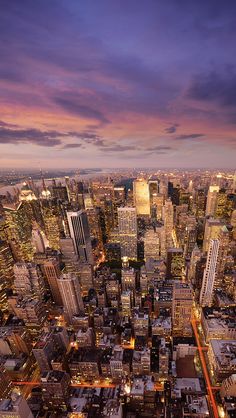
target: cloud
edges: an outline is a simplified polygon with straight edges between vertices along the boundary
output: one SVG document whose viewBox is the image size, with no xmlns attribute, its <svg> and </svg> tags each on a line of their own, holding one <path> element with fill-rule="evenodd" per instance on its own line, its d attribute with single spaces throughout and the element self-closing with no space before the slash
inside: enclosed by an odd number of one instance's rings
<svg viewBox="0 0 236 418">
<path fill-rule="evenodd" d="M 134 151 L 138 149 L 139 148 L 129 145 L 123 145 L 118 144 L 111 146 L 107 146 L 103 148 L 105 150 L 103 151 L 113 152 L 117 152 Z"/>
<path fill-rule="evenodd" d="M 174 124 L 169 127 L 165 129 L 165 132 L 170 134 L 175 133 L 177 129 L 180 125 L 177 123 Z"/>
<path fill-rule="evenodd" d="M 25 129 L 17 129 L 5 127 L 1 126 L 0 129 L 0 144 L 11 144 L 30 143 L 42 146 L 51 147 L 61 144 L 61 138 L 65 136 L 65 135 L 59 132 L 55 131 L 42 131 L 38 129 L 33 128 Z"/>
<path fill-rule="evenodd" d="M 82 144 L 70 143 L 72 144 L 65 144 L 63 147 L 63 149 L 74 149 L 82 147 Z"/>
<path fill-rule="evenodd" d="M 214 102 L 223 106 L 232 107 L 236 107 L 236 74 L 235 70 L 230 70 L 223 74 L 219 74 L 215 72 L 211 72 L 207 74 L 203 75 L 199 75 L 194 78 L 190 87 L 188 91 L 188 97 L 196 100 L 208 102 Z"/>
<path fill-rule="evenodd" d="M 26 128 L 22 129 L 20 126 L 2 121 L 0 121 L 0 144 L 20 144 L 29 143 L 41 146 L 52 147 L 60 145 L 64 145 L 64 148 L 78 148 L 85 144 L 89 144 L 100 147 L 105 145 L 105 140 L 99 135 L 93 132 L 85 131 L 73 131 L 63 132 L 54 130 L 50 130 L 44 131 L 39 129 L 33 128 Z M 75 138 L 83 142 L 74 143 L 70 143 L 66 144 L 65 141 L 69 138 Z"/>
<path fill-rule="evenodd" d="M 161 145 L 152 147 L 146 149 L 146 151 L 165 151 L 172 150 L 172 147 L 170 146 L 164 146 Z"/>
<path fill-rule="evenodd" d="M 96 120 L 104 124 L 110 123 L 109 122 L 109 121 L 100 111 L 95 109 L 89 105 L 87 105 L 83 104 L 83 102 L 84 98 L 78 94 L 73 96 L 71 93 L 65 93 L 60 96 L 53 97 L 52 100 L 58 105 L 66 111 L 85 118 L 92 119 Z M 68 95 L 69 97 L 66 96 Z"/>
<path fill-rule="evenodd" d="M 17 128 L 16 127 L 18 126 L 15 124 L 13 124 L 5 122 L 1 120 L 0 121 L 0 127 Z"/>
<path fill-rule="evenodd" d="M 179 135 L 174 138 L 177 140 L 181 140 L 196 139 L 204 137 L 205 135 L 201 133 L 195 133 L 191 134 L 185 134 Z"/>
</svg>

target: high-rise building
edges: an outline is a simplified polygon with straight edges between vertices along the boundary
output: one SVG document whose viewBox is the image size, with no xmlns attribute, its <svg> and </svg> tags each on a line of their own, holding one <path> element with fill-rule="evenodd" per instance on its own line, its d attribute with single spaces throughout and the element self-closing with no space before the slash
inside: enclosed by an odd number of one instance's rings
<svg viewBox="0 0 236 418">
<path fill-rule="evenodd" d="M 172 201 L 169 199 L 167 199 L 163 208 L 163 215 L 164 225 L 166 237 L 166 249 L 172 247 L 173 241 L 172 236 L 174 221 L 174 211 Z"/>
<path fill-rule="evenodd" d="M 201 252 L 196 243 L 195 246 L 192 252 L 191 256 L 189 269 L 188 276 L 189 279 L 192 284 L 195 285 L 195 280 L 197 263 L 201 258 Z"/>
<path fill-rule="evenodd" d="M 206 269 L 205 267 L 202 285 L 200 295 L 200 304 L 202 307 L 207 306 L 211 306 L 213 301 L 215 285 L 217 281 L 217 273 L 219 250 L 219 240 L 213 238 L 210 242 L 209 248 L 207 256 Z"/>
<path fill-rule="evenodd" d="M 213 185 L 209 187 L 207 196 L 206 211 L 206 216 L 214 216 L 215 214 L 216 206 L 217 202 L 217 198 L 219 190 L 219 186 L 217 186 Z"/>
<path fill-rule="evenodd" d="M 62 274 L 58 280 L 58 284 L 61 295 L 66 316 L 69 321 L 71 321 L 73 316 L 78 314 L 84 311 L 84 307 L 83 302 L 81 295 L 81 290 L 78 278 L 70 273 Z"/>
<path fill-rule="evenodd" d="M 35 252 L 38 253 L 43 253 L 45 252 L 46 244 L 46 238 L 44 234 L 37 226 L 35 224 L 32 230 L 32 244 Z"/>
<path fill-rule="evenodd" d="M 203 252 L 208 252 L 210 241 L 212 239 L 218 239 L 220 231 L 224 225 L 224 224 L 221 220 L 217 219 L 209 218 L 210 219 L 206 219 L 204 235 L 203 248 Z"/>
<path fill-rule="evenodd" d="M 159 236 L 156 230 L 157 229 L 146 230 L 144 237 L 144 257 L 146 261 L 149 258 L 158 259 L 160 256 L 160 241 Z"/>
<path fill-rule="evenodd" d="M 51 370 L 53 371 L 44 372 L 41 377 L 41 381 L 43 393 L 43 399 L 46 405 L 50 408 L 62 411 L 67 411 L 69 403 L 69 394 L 70 376 L 66 372 L 58 370 Z"/>
<path fill-rule="evenodd" d="M 42 202 L 42 213 L 45 230 L 45 234 L 47 238 L 49 245 L 50 248 L 57 250 L 59 249 L 60 231 L 63 228 L 62 223 L 62 217 L 58 208 L 57 204 L 56 199 L 47 200 Z"/>
<path fill-rule="evenodd" d="M 150 216 L 150 197 L 149 186 L 148 182 L 144 179 L 138 179 L 133 182 L 134 198 L 134 200 L 137 212 L 137 215 L 146 215 Z"/>
<path fill-rule="evenodd" d="M 196 216 L 199 218 L 204 218 L 205 214 L 206 204 L 206 197 L 205 190 L 203 189 L 198 189 L 196 193 Z"/>
<path fill-rule="evenodd" d="M 172 314 L 173 336 L 191 336 L 192 334 L 191 323 L 193 300 L 192 290 L 189 284 L 179 282 L 175 282 L 173 288 Z"/>
<path fill-rule="evenodd" d="M 13 255 L 15 260 L 20 261 L 28 261 L 32 260 L 33 254 L 33 249 L 31 241 L 32 235 L 32 221 L 30 216 L 28 216 L 27 212 L 24 207 L 22 201 L 19 205 L 15 206 L 9 206 L 4 208 L 5 212 L 5 230 L 7 235 L 7 239 L 11 248 Z"/>
<path fill-rule="evenodd" d="M 6 307 L 7 302 L 6 293 L 6 289 L 11 287 L 13 283 L 14 277 L 13 267 L 14 263 L 9 245 L 6 241 L 1 241 L 0 239 L 0 305 L 2 309 Z"/>
<path fill-rule="evenodd" d="M 76 252 L 80 256 L 81 261 L 86 262 L 93 265 L 93 258 L 91 240 L 88 222 L 86 211 L 81 210 L 76 212 L 67 212 L 67 216 L 69 227 L 71 237 L 73 241 Z"/>
<path fill-rule="evenodd" d="M 167 258 L 166 277 L 169 279 L 182 279 L 184 271 L 184 261 L 183 252 L 182 248 L 169 248 L 167 251 Z"/>
<path fill-rule="evenodd" d="M 134 290 L 136 285 L 136 274 L 134 269 L 129 267 L 123 267 L 121 272 L 121 276 L 122 290 Z"/>
<path fill-rule="evenodd" d="M 16 392 L 12 392 L 11 397 L 11 399 L 3 399 L 1 403 L 0 404 L 0 418 L 33 418 L 33 415 L 26 401 L 23 396 L 20 395 Z"/>
<path fill-rule="evenodd" d="M 137 259 L 137 216 L 135 208 L 127 207 L 118 208 L 118 222 L 119 236 L 121 251 L 121 257 L 127 257 L 130 259 Z"/>
<path fill-rule="evenodd" d="M 60 269 L 59 261 L 55 258 L 47 258 L 44 262 L 43 264 L 43 268 L 47 281 L 49 285 L 53 300 L 58 306 L 62 306 L 62 300 L 61 295 L 58 284 L 58 280 L 61 274 Z"/>
<path fill-rule="evenodd" d="M 45 290 L 43 279 L 39 267 L 33 263 L 29 263 L 19 262 L 14 265 L 14 289 L 18 295 L 40 298 L 42 298 Z"/>
</svg>

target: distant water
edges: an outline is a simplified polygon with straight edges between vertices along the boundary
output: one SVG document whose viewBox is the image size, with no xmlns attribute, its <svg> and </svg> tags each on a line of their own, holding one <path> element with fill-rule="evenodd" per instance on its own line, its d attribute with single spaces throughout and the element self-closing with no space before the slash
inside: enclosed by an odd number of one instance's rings
<svg viewBox="0 0 236 418">
<path fill-rule="evenodd" d="M 86 180 L 105 176 L 109 172 L 106 170 L 98 170 L 97 172 L 95 171 L 90 172 L 85 174 L 81 174 L 72 176 L 68 176 L 72 179 L 76 179 L 77 181 L 82 180 Z M 24 181 L 17 183 L 14 185 L 0 186 L 0 194 L 5 195 L 8 191 L 10 194 L 14 194 L 14 190 L 20 189 L 23 185 Z M 61 177 L 45 178 L 45 181 L 46 185 L 50 187 L 52 184 L 52 180 L 55 179 L 57 183 L 62 182 L 60 183 L 65 184 L 65 176 Z M 38 185 L 42 183 L 41 179 L 34 180 L 32 179 L 33 180 L 35 185 Z"/>
</svg>

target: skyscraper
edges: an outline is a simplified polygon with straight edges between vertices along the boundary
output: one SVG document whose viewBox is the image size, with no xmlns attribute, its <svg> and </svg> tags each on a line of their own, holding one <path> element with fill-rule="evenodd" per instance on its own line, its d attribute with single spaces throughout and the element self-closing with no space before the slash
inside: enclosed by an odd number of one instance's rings
<svg viewBox="0 0 236 418">
<path fill-rule="evenodd" d="M 206 252 L 208 251 L 211 238 L 212 239 L 218 239 L 219 234 L 224 224 L 223 224 L 221 220 L 217 219 L 209 218 L 211 219 L 206 219 L 204 235 L 203 247 L 203 251 Z"/>
<path fill-rule="evenodd" d="M 192 336 L 191 321 L 192 313 L 193 299 L 192 290 L 189 284 L 179 282 L 175 282 L 173 288 L 172 316 L 173 336 Z"/>
<path fill-rule="evenodd" d="M 77 277 L 70 273 L 62 274 L 58 280 L 59 289 L 61 294 L 62 299 L 65 312 L 67 317 L 70 322 L 72 317 L 84 311 L 83 301 L 82 301 L 80 284 Z"/>
<path fill-rule="evenodd" d="M 200 295 L 200 304 L 202 307 L 207 306 L 211 306 L 213 301 L 215 284 L 217 280 L 217 270 L 219 250 L 219 240 L 215 239 L 211 239 L 213 240 L 210 240 L 210 244 L 207 257 L 206 268 L 205 267 L 202 285 Z"/>
<path fill-rule="evenodd" d="M 218 192 L 219 192 L 219 186 L 215 186 L 215 185 L 209 187 L 207 197 L 206 212 L 206 216 L 214 216 L 216 208 Z"/>
<path fill-rule="evenodd" d="M 58 284 L 58 279 L 60 276 L 60 270 L 59 261 L 55 258 L 47 258 L 43 264 L 43 269 L 51 291 L 52 297 L 55 303 L 60 306 L 62 305 L 62 300 Z"/>
<path fill-rule="evenodd" d="M 137 212 L 137 215 L 146 215 L 150 216 L 150 197 L 149 186 L 148 182 L 144 179 L 138 179 L 133 182 L 134 200 Z"/>
<path fill-rule="evenodd" d="M 86 211 L 81 210 L 74 212 L 67 212 L 67 216 L 70 233 L 72 239 L 77 253 L 82 261 L 91 264 L 94 262 L 93 258 L 91 241 L 88 222 Z"/>
<path fill-rule="evenodd" d="M 163 217 L 165 230 L 166 238 L 166 249 L 169 249 L 167 248 L 172 247 L 173 239 L 172 241 L 172 236 L 174 221 L 174 211 L 172 201 L 169 199 L 167 199 L 163 208 Z"/>
<path fill-rule="evenodd" d="M 135 208 L 127 207 L 118 208 L 118 223 L 119 235 L 121 250 L 121 257 L 127 257 L 130 259 L 137 259 L 137 217 Z"/>
</svg>

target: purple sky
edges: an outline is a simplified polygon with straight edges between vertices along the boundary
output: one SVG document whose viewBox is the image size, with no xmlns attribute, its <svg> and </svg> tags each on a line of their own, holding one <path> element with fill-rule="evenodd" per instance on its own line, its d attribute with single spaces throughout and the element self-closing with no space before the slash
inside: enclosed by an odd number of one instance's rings
<svg viewBox="0 0 236 418">
<path fill-rule="evenodd" d="M 1 0 L 0 27 L 0 167 L 80 168 L 89 167 L 184 167 L 235 168 L 236 140 L 236 0 L 230 0 L 85 0 Z"/>
</svg>

